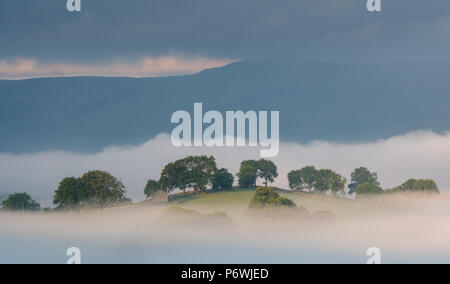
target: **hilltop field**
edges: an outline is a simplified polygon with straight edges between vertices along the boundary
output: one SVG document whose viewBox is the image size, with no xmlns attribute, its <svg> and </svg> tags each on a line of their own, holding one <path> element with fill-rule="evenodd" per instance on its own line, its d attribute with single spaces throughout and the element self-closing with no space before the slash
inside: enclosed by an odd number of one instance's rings
<svg viewBox="0 0 450 284">
<path fill-rule="evenodd" d="M 212 210 L 220 210 L 231 213 L 245 213 L 248 209 L 249 203 L 255 193 L 255 189 L 243 189 L 235 188 L 231 190 L 207 193 L 180 196 L 170 199 L 170 204 L 177 204 L 183 207 L 196 210 L 202 213 L 208 213 Z M 351 199 L 306 193 L 294 192 L 290 192 L 286 190 L 277 189 L 277 192 L 283 196 L 292 200 L 299 206 L 303 207 L 311 212 L 316 211 L 332 211 L 339 216 L 343 217 L 353 215 L 354 211 L 359 211 L 364 205 Z M 148 201 L 143 202 L 148 204 Z"/>
<path fill-rule="evenodd" d="M 337 220 L 346 220 L 348 217 L 353 219 L 392 213 L 392 217 L 401 214 L 421 214 L 425 217 L 436 212 L 440 206 L 444 206 L 449 205 L 449 214 L 450 212 L 450 197 L 445 195 L 436 196 L 410 195 L 405 196 L 401 195 L 393 195 L 374 197 L 367 199 L 360 199 L 356 200 L 350 198 L 302 192 L 296 192 L 280 189 L 276 189 L 281 196 L 291 199 L 300 207 L 304 208 L 311 213 L 318 211 L 331 211 Z M 192 209 L 204 214 L 212 213 L 216 210 L 224 211 L 230 214 L 245 214 L 248 210 L 249 203 L 255 192 L 255 189 L 243 189 L 235 188 L 231 190 L 215 192 L 188 195 L 170 198 L 169 205 L 177 204 L 185 208 Z M 141 206 L 145 204 L 150 204 L 149 200 L 130 206 Z M 424 205 L 429 210 L 423 210 Z M 432 209 L 434 203 L 437 207 Z"/>
</svg>

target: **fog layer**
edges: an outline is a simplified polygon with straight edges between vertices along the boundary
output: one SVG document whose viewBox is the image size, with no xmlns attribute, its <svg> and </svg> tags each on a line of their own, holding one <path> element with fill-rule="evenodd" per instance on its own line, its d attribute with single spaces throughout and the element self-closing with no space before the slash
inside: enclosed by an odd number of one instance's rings
<svg viewBox="0 0 450 284">
<path fill-rule="evenodd" d="M 331 210 L 335 218 L 329 219 L 316 218 L 312 215 L 287 214 L 272 211 L 255 215 L 250 213 L 246 206 L 251 196 L 250 192 L 243 198 L 230 203 L 231 195 L 221 195 L 223 201 L 228 198 L 228 202 L 184 202 L 183 207 L 196 210 L 203 215 L 168 215 L 165 205 L 157 206 L 148 203 L 101 210 L 65 213 L 0 213 L 0 263 L 65 263 L 69 258 L 65 253 L 69 247 L 78 247 L 81 251 L 83 263 L 365 263 L 369 258 L 366 254 L 367 248 L 376 247 L 382 251 L 381 263 L 448 263 L 450 259 L 450 229 L 450 200 L 448 196 L 388 196 L 367 200 L 353 200 L 303 194 L 284 194 L 298 204 L 306 207 L 311 213 L 318 210 Z M 217 210 L 225 210 L 228 217 L 207 217 Z M 209 199 L 213 194 L 202 197 Z"/>
</svg>

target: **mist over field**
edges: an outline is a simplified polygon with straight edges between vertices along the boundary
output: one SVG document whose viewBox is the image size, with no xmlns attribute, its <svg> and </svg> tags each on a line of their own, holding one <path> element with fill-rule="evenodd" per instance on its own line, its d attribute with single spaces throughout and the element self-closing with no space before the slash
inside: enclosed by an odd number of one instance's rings
<svg viewBox="0 0 450 284">
<path fill-rule="evenodd" d="M 0 222 L 2 229 L 0 233 L 0 263 L 65 263 L 69 258 L 65 253 L 67 248 L 75 246 L 81 249 L 83 263 L 365 263 L 369 257 L 365 255 L 367 249 L 374 246 L 381 249 L 383 263 L 409 262 L 420 263 L 448 262 L 450 255 L 450 229 L 450 196 L 405 196 L 393 196 L 363 200 L 350 200 L 320 196 L 297 195 L 285 193 L 288 197 L 311 212 L 318 210 L 331 210 L 335 216 L 333 220 L 328 220 L 275 213 L 252 216 L 246 206 L 247 199 L 230 204 L 225 196 L 223 203 L 210 204 L 185 202 L 181 206 L 199 211 L 203 217 L 195 217 L 188 215 L 170 215 L 164 210 L 168 207 L 144 204 L 73 213 L 0 213 Z M 219 209 L 225 211 L 231 220 L 205 217 Z"/>
<path fill-rule="evenodd" d="M 177 148 L 171 144 L 169 135 L 162 134 L 140 146 L 120 147 L 110 147 L 97 154 L 80 154 L 69 152 L 44 152 L 32 154 L 0 154 L 0 193 L 28 192 L 45 206 L 51 206 L 52 194 L 63 177 L 80 176 L 85 172 L 96 169 L 108 171 L 122 180 L 126 187 L 129 195 L 134 201 L 144 200 L 143 190 L 148 179 L 158 179 L 161 171 L 165 164 L 188 155 L 215 155 L 219 168 L 228 168 L 232 174 L 237 173 L 242 160 L 251 159 L 259 159 L 260 148 L 185 147 Z M 428 131 L 420 131 L 370 143 L 336 144 L 325 142 L 316 142 L 304 144 L 281 142 L 279 156 L 272 160 L 278 165 L 280 176 L 273 185 L 283 188 L 288 188 L 287 172 L 309 165 L 313 165 L 320 168 L 330 168 L 350 178 L 350 173 L 357 167 L 364 166 L 378 173 L 380 182 L 384 188 L 390 188 L 401 184 L 409 178 L 430 178 L 435 179 L 442 193 L 450 193 L 450 176 L 448 172 L 450 165 L 450 134 L 438 134 Z"/>
</svg>

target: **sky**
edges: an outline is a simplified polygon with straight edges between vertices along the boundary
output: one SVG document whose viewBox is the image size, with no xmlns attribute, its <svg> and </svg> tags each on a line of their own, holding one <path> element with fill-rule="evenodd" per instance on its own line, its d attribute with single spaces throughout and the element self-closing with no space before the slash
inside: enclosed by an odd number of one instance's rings
<svg viewBox="0 0 450 284">
<path fill-rule="evenodd" d="M 450 44 L 450 2 L 446 0 L 382 0 L 382 13 L 368 13 L 365 0 L 226 0 L 193 0 L 189 1 L 173 0 L 81 0 L 82 12 L 70 12 L 66 11 L 66 0 L 44 0 L 36 1 L 22 0 L 0 1 L 0 78 L 16 79 L 34 77 L 79 75 L 132 76 L 136 77 L 184 74 L 197 72 L 206 68 L 217 67 L 238 60 L 286 57 L 291 58 L 343 61 L 398 60 L 448 60 Z"/>
</svg>

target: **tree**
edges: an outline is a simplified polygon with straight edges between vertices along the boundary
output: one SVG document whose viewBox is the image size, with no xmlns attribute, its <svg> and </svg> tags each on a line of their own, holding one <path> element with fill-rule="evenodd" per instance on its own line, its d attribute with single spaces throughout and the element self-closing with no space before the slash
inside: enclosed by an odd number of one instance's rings
<svg viewBox="0 0 450 284">
<path fill-rule="evenodd" d="M 206 186 L 212 182 L 212 178 L 217 169 L 215 158 L 212 156 L 209 157 L 205 156 L 191 156 L 178 160 L 165 166 L 161 174 L 160 183 L 161 187 L 168 192 L 178 188 L 181 189 L 184 194 L 188 188 L 193 188 L 198 192 L 206 189 Z"/>
<path fill-rule="evenodd" d="M 86 187 L 81 180 L 81 179 L 73 177 L 65 178 L 60 182 L 57 190 L 56 190 L 54 195 L 53 202 L 58 208 L 73 209 L 77 207 L 81 207 L 87 204 L 89 199 L 88 191 Z"/>
<path fill-rule="evenodd" d="M 345 186 L 347 182 L 346 178 L 330 169 L 324 169 L 318 170 L 312 166 L 308 166 L 299 170 L 291 171 L 288 175 L 289 185 L 291 189 L 296 190 L 300 190 L 307 189 L 311 192 L 315 192 L 324 193 L 330 191 L 335 195 L 338 193 L 345 195 Z"/>
<path fill-rule="evenodd" d="M 340 193 L 341 195 L 345 195 L 345 187 L 347 183 L 347 178 L 346 178 L 341 175 L 334 172 L 332 172 L 331 180 L 329 185 L 330 187 L 329 189 L 331 190 L 332 194 L 337 195 L 335 194 Z"/>
<path fill-rule="evenodd" d="M 256 171 L 258 167 L 258 165 L 257 161 L 253 160 L 245 160 L 247 161 L 242 161 L 241 163 L 241 167 L 244 166 L 246 166 L 253 167 L 255 170 Z"/>
<path fill-rule="evenodd" d="M 313 191 L 316 185 L 317 178 L 318 172 L 314 166 L 309 166 L 302 168 L 300 171 L 300 175 L 302 179 L 303 183 L 303 187 L 307 189 L 311 192 Z"/>
<path fill-rule="evenodd" d="M 62 179 L 54 195 L 53 202 L 59 209 L 72 209 L 81 208 L 92 205 L 102 208 L 107 206 L 116 205 L 130 201 L 125 195 L 126 194 L 125 187 L 122 182 L 107 172 L 96 170 L 85 173 L 81 178 L 70 177 Z"/>
<path fill-rule="evenodd" d="M 332 176 L 332 171 L 327 169 L 321 169 L 316 172 L 314 186 L 314 190 L 319 193 L 323 193 L 329 190 Z"/>
<path fill-rule="evenodd" d="M 417 180 L 412 178 L 408 180 L 401 185 L 400 188 L 403 191 L 412 191 L 414 190 L 414 186 L 417 181 Z"/>
<path fill-rule="evenodd" d="M 227 169 L 222 168 L 215 173 L 212 179 L 212 183 L 213 189 L 228 189 L 232 188 L 234 181 L 234 176 L 230 173 L 229 173 Z"/>
<path fill-rule="evenodd" d="M 209 185 L 212 181 L 213 176 L 218 169 L 217 168 L 215 158 L 212 156 L 209 157 L 205 156 L 190 156 L 185 159 L 187 166 L 189 175 L 191 178 L 191 184 L 198 193 L 205 190 L 207 185 Z"/>
<path fill-rule="evenodd" d="M 437 185 L 435 181 L 431 179 L 415 179 L 411 178 L 402 184 L 402 185 L 391 190 L 390 193 L 401 192 L 416 192 L 431 193 L 435 193 L 439 194 L 440 192 Z"/>
<path fill-rule="evenodd" d="M 249 205 L 249 209 L 259 209 L 271 207 L 282 208 L 282 207 L 289 208 L 293 207 L 294 208 L 298 206 L 291 200 L 287 198 L 283 197 L 271 187 L 260 187 L 257 188 L 253 197 Z"/>
<path fill-rule="evenodd" d="M 177 160 L 177 161 L 170 163 L 166 165 L 161 173 L 160 182 L 161 187 L 164 191 L 169 192 L 175 189 L 179 188 L 185 193 L 187 189 L 191 186 L 191 182 L 187 168 L 184 160 Z"/>
<path fill-rule="evenodd" d="M 16 194 L 9 195 L 8 198 L 1 203 L 3 209 L 7 210 L 16 211 L 36 211 L 41 209 L 40 204 L 32 199 L 31 196 L 26 193 L 14 193 Z"/>
<path fill-rule="evenodd" d="M 265 180 L 264 184 L 266 188 L 269 182 L 274 182 L 274 178 L 278 178 L 278 170 L 276 165 L 271 161 L 263 159 L 257 161 L 257 176 Z"/>
<path fill-rule="evenodd" d="M 303 185 L 302 174 L 300 170 L 296 170 L 288 173 L 288 175 L 289 187 L 293 190 L 300 191 L 303 189 Z"/>
<path fill-rule="evenodd" d="M 370 172 L 367 168 L 361 167 L 362 168 L 355 169 L 355 170 L 351 175 L 351 184 L 348 186 L 350 195 L 354 193 L 355 193 L 357 187 L 362 184 L 367 183 L 374 185 L 378 187 L 380 186 L 378 179 L 377 173 L 373 172 Z"/>
<path fill-rule="evenodd" d="M 440 192 L 437 185 L 435 181 L 431 179 L 420 179 L 416 181 L 413 188 L 413 191 L 427 193 L 435 193 L 439 194 Z"/>
<path fill-rule="evenodd" d="M 375 184 L 366 182 L 366 183 L 361 184 L 356 188 L 355 192 L 358 197 L 368 195 L 375 195 L 382 194 L 383 192 L 382 188 L 379 186 Z"/>
<path fill-rule="evenodd" d="M 327 169 L 322 169 L 318 171 L 315 176 L 316 177 L 315 186 L 315 191 L 323 193 L 329 191 L 330 191 L 335 195 L 338 193 L 345 195 L 345 187 L 347 180 L 339 174 L 331 170 Z"/>
<path fill-rule="evenodd" d="M 96 205 L 102 208 L 112 205 L 116 205 L 130 200 L 125 197 L 126 192 L 125 187 L 121 181 L 107 172 L 95 170 L 86 173 L 81 177 L 81 181 L 87 189 L 88 196 L 90 204 Z"/>
<path fill-rule="evenodd" d="M 248 166 L 242 166 L 237 174 L 239 187 L 243 188 L 247 188 L 256 187 L 256 184 L 257 176 L 255 168 L 252 167 L 247 165 Z"/>
<path fill-rule="evenodd" d="M 237 173 L 238 179 L 238 183 L 241 188 L 245 188 L 256 187 L 256 182 L 258 175 L 257 176 L 258 167 L 257 162 L 253 160 L 249 160 L 247 161 L 243 161 L 241 164 L 239 172 Z"/>
<path fill-rule="evenodd" d="M 161 187 L 158 181 L 156 181 L 151 179 L 149 179 L 144 190 L 144 194 L 146 195 L 146 198 L 150 198 L 154 192 L 160 190 L 161 188 Z"/>
</svg>

